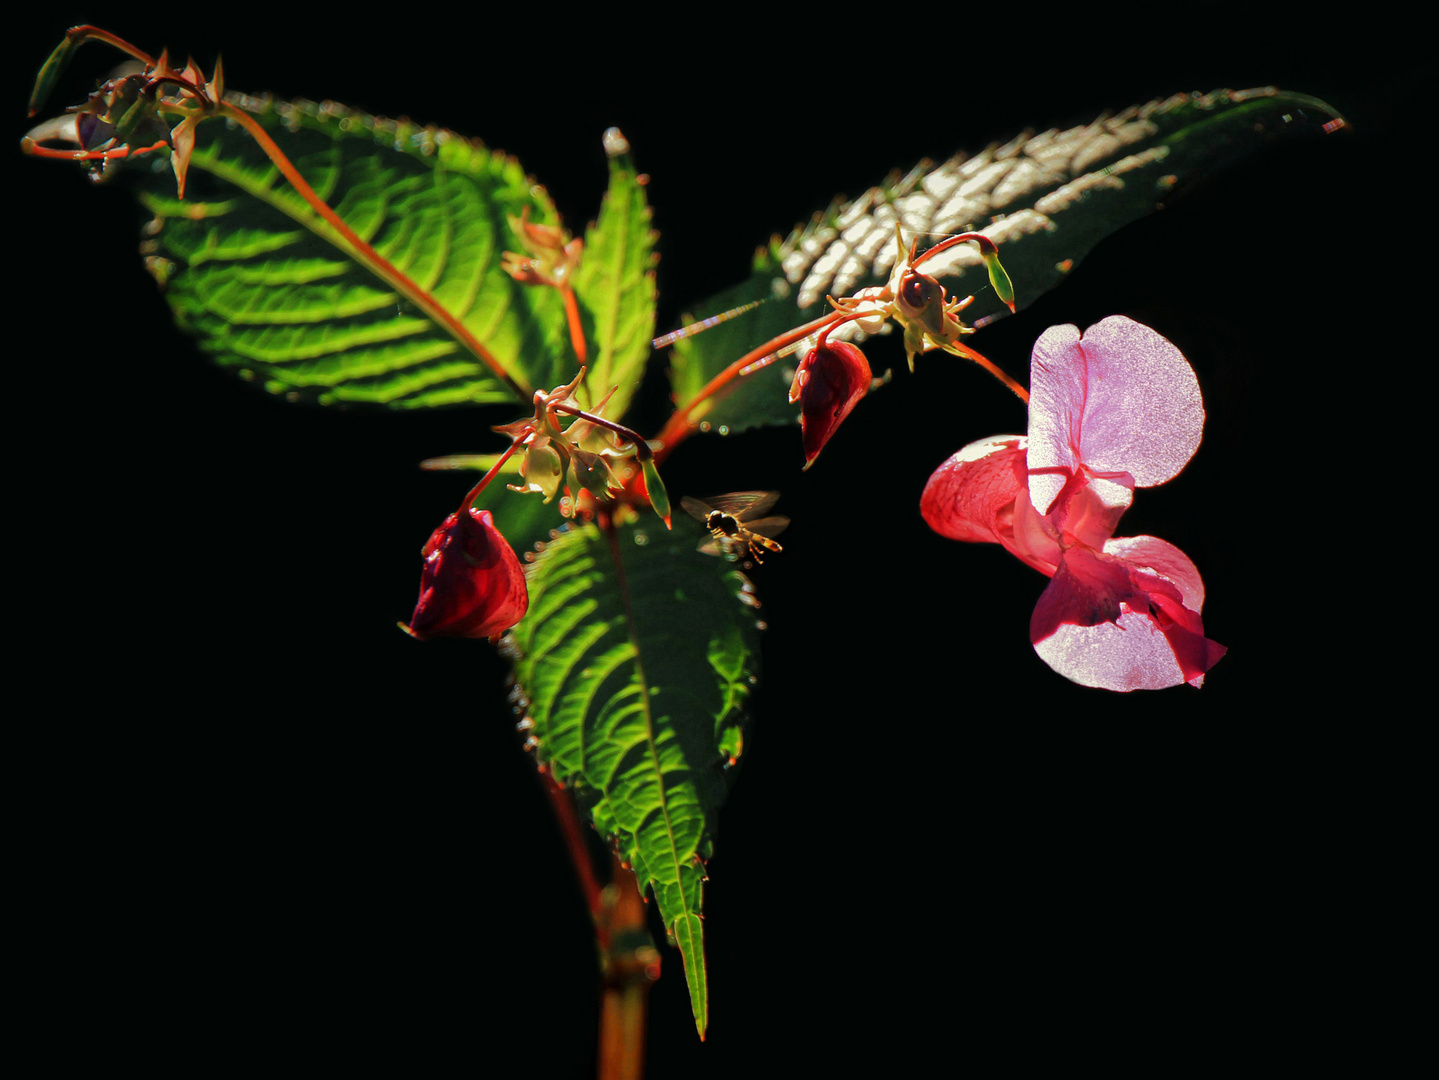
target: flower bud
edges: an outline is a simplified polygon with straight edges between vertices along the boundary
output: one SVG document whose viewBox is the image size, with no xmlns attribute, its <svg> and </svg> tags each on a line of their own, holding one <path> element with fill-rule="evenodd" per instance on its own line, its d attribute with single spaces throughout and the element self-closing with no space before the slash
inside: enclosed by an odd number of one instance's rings
<svg viewBox="0 0 1439 1080">
<path fill-rule="evenodd" d="M 871 368 L 859 348 L 850 343 L 825 341 L 810 352 L 797 371 L 789 393 L 789 401 L 800 401 L 802 434 L 807 469 L 839 425 L 868 390 L 871 383 Z"/>
<path fill-rule="evenodd" d="M 422 551 L 424 564 L 419 598 L 409 625 L 401 627 L 418 639 L 443 636 L 488 637 L 514 626 L 524 615 L 528 606 L 527 584 L 517 556 L 493 523 L 490 511 L 471 509 L 463 513 L 452 513 L 434 532 Z"/>
<path fill-rule="evenodd" d="M 945 335 L 945 311 L 946 291 L 934 277 L 912 270 L 904 275 L 896 292 L 896 305 L 906 324 L 917 323 L 934 338 L 939 339 Z"/>
</svg>

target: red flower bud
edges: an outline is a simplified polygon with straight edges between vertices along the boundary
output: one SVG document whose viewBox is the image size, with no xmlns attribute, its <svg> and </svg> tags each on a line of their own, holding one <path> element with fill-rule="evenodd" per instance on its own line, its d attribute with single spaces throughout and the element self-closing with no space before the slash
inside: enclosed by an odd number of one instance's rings
<svg viewBox="0 0 1439 1080">
<path fill-rule="evenodd" d="M 869 389 L 871 382 L 870 366 L 859 348 L 847 342 L 830 342 L 826 340 L 810 352 L 797 371 L 789 393 L 789 401 L 800 401 L 803 444 L 808 468 L 835 430 Z"/>
<path fill-rule="evenodd" d="M 423 549 L 424 564 L 419 599 L 407 629 L 416 638 L 447 636 L 488 637 L 514 626 L 524 615 L 528 606 L 527 584 L 519 561 L 508 543 L 495 526 L 490 511 L 471 509 L 464 513 L 452 513 L 432 535 Z"/>
</svg>

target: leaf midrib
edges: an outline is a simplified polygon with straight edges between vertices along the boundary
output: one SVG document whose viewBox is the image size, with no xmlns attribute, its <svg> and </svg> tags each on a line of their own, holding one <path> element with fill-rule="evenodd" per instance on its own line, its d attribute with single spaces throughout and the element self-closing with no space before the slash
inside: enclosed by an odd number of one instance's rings
<svg viewBox="0 0 1439 1080">
<path fill-rule="evenodd" d="M 276 181 L 262 186 L 250 180 L 244 171 L 228 167 L 218 155 L 197 153 L 192 158 L 190 166 L 232 184 L 257 201 L 283 214 L 344 255 L 350 263 L 365 270 L 388 290 L 388 297 L 392 300 L 402 293 L 395 282 L 390 281 L 380 267 L 370 265 L 342 235 L 311 209 L 296 192 L 291 200 L 278 197 Z M 463 351 L 470 352 L 468 342 L 442 321 L 423 313 L 425 322 L 452 339 Z M 433 304 L 460 323 L 464 316 L 456 314 L 439 300 L 434 293 L 415 282 L 394 266 L 395 273 L 402 275 Z M 436 272 L 443 276 L 443 265 Z M 316 189 L 320 198 L 326 197 Z"/>
<path fill-rule="evenodd" d="M 657 748 L 652 710 L 650 685 L 646 676 L 635 617 L 617 534 L 612 524 L 603 529 L 616 570 L 616 584 L 625 614 L 626 626 L 632 648 L 636 680 L 640 689 L 646 746 L 657 781 L 657 796 L 663 819 L 676 883 L 682 882 L 684 861 L 680 858 L 664 780 L 664 774 Z"/>
</svg>

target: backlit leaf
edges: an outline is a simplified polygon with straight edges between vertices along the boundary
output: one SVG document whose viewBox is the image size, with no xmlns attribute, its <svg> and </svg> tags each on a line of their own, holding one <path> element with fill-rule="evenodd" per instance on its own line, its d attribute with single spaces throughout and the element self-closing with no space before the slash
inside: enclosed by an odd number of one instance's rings
<svg viewBox="0 0 1439 1080">
<path fill-rule="evenodd" d="M 895 224 L 901 224 L 906 240 L 918 233 L 922 250 L 950 234 L 981 230 L 996 242 L 1022 308 L 1060 282 L 1104 236 L 1159 207 L 1178 185 L 1212 172 L 1286 129 L 1318 130 L 1338 115 L 1317 98 L 1268 88 L 1174 95 L 1075 128 L 1026 134 L 972 156 L 958 154 L 939 166 L 925 160 L 902 176 L 896 173 L 857 199 L 834 204 L 781 242 L 758 251 L 751 278 L 694 309 L 701 319 L 760 298 L 767 301 L 751 313 L 675 343 L 670 368 L 675 400 L 687 403 L 718 371 L 770 338 L 825 313 L 824 295 L 843 296 L 870 285 L 883 284 L 896 259 Z M 796 422 L 799 412 L 785 401 L 796 360 L 771 364 L 695 410 L 693 418 L 734 432 L 762 424 Z M 964 243 L 923 266 L 953 294 L 977 297 L 962 317 L 977 327 L 1007 312 L 990 287 L 976 246 Z"/>
<path fill-rule="evenodd" d="M 650 227 L 651 213 L 628 153 L 609 158 L 610 181 L 597 222 L 586 232 L 584 256 L 572 282 L 584 314 L 590 350 L 586 388 L 590 402 L 600 399 L 613 386 L 619 386 L 604 412 L 610 418 L 622 417 L 641 379 L 654 333 L 656 296 L 654 243 L 656 235 Z"/>
<path fill-rule="evenodd" d="M 167 160 L 136 171 L 152 220 L 145 229 L 147 260 L 180 322 L 218 363 L 299 401 L 377 403 L 398 408 L 513 400 L 513 394 L 457 339 L 359 262 L 239 126 L 221 119 L 200 124 L 184 201 L 178 200 Z M 231 98 L 254 115 L 317 191 L 357 234 L 448 309 L 523 385 L 552 386 L 569 378 L 575 363 L 557 290 L 519 285 L 499 268 L 503 250 L 522 250 L 507 221 L 528 208 L 530 221 L 555 222 L 548 194 L 525 176 L 518 162 L 450 132 L 372 117 L 331 103 L 282 103 L 265 98 Z"/>
<path fill-rule="evenodd" d="M 741 753 L 745 711 L 757 668 L 758 629 L 751 586 L 730 563 L 695 550 L 702 535 L 693 522 L 678 522 L 671 533 L 656 519 L 617 529 L 612 542 L 594 526 L 575 527 L 551 542 L 527 570 L 531 600 L 528 614 L 506 640 L 513 649 L 520 706 L 536 741 L 536 752 L 559 782 L 569 787 L 655 899 L 665 928 L 682 954 L 696 1025 L 703 1036 L 708 1008 L 701 913 L 704 864 L 712 852 L 717 811 L 727 792 L 726 768 Z"/>
</svg>

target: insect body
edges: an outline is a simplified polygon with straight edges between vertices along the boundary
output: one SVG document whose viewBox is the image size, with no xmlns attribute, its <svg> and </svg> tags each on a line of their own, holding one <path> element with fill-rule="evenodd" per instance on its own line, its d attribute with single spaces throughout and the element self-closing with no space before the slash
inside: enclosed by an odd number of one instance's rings
<svg viewBox="0 0 1439 1080">
<path fill-rule="evenodd" d="M 782 552 L 782 546 L 769 537 L 779 534 L 789 523 L 789 518 L 781 516 L 760 517 L 779 499 L 779 492 L 741 491 L 712 497 L 705 501 L 687 497 L 681 498 L 681 506 L 710 531 L 711 537 L 700 544 L 699 551 L 709 554 L 723 554 L 728 558 L 737 559 L 747 554 L 757 563 L 763 561 L 764 552 Z"/>
</svg>

